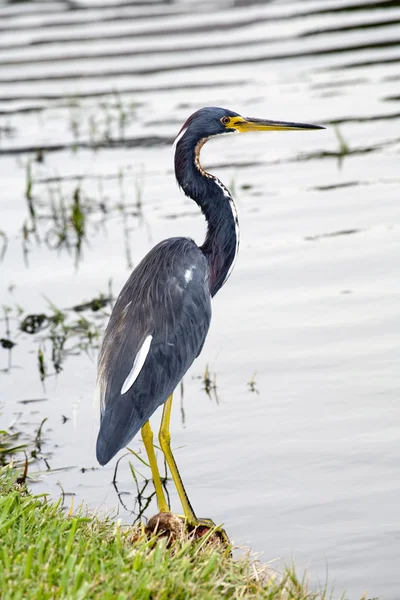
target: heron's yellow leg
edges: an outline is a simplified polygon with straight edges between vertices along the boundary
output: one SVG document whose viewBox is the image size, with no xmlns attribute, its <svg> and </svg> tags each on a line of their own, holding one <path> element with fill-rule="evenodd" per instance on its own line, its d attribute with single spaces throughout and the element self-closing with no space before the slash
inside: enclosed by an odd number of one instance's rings
<svg viewBox="0 0 400 600">
<path fill-rule="evenodd" d="M 175 485 L 182 505 L 185 517 L 188 523 L 195 526 L 199 521 L 197 518 L 191 505 L 178 470 L 170 445 L 170 419 L 172 403 L 172 394 L 166 402 L 164 406 L 159 435 L 159 440 L 161 448 L 164 454 Z"/>
<path fill-rule="evenodd" d="M 159 512 L 171 512 L 165 496 L 155 454 L 153 442 L 153 432 L 150 426 L 150 422 L 148 420 L 141 429 L 141 433 L 149 461 L 158 504 Z"/>
</svg>

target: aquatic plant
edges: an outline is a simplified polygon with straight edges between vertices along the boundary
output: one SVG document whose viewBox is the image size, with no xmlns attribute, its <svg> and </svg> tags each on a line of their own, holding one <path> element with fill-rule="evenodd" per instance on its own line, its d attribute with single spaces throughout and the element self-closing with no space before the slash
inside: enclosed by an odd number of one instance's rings
<svg viewBox="0 0 400 600">
<path fill-rule="evenodd" d="M 9 307 L 3 307 L 5 328 L 5 336 L 0 339 L 1 346 L 10 352 L 15 344 L 12 338 L 22 334 L 34 336 L 38 344 L 36 355 L 37 365 L 39 376 L 42 382 L 49 376 L 60 372 L 67 357 L 82 352 L 88 353 L 97 348 L 101 333 L 105 325 L 105 321 L 108 315 L 105 309 L 112 304 L 111 288 L 108 294 L 101 293 L 91 300 L 66 309 L 61 309 L 48 300 L 48 311 L 39 313 L 27 313 L 21 306 Z M 11 369 L 11 360 L 7 369 Z M 19 338 L 19 344 L 23 341 Z"/>
</svg>

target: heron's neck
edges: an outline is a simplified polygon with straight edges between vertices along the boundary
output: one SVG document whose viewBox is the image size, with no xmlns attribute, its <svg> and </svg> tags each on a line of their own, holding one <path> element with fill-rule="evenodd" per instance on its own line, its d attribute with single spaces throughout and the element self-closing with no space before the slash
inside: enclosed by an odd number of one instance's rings
<svg viewBox="0 0 400 600">
<path fill-rule="evenodd" d="M 210 271 L 210 292 L 213 297 L 224 284 L 232 272 L 238 251 L 239 241 L 239 230 L 237 212 L 234 202 L 228 190 L 217 178 L 203 170 L 199 162 L 199 151 L 206 140 L 201 140 L 195 145 L 191 145 L 191 152 L 185 143 L 184 137 L 177 145 L 175 156 L 175 172 L 178 183 L 186 195 L 193 199 L 200 207 L 207 221 L 207 232 L 205 240 L 200 248 L 208 260 Z"/>
</svg>

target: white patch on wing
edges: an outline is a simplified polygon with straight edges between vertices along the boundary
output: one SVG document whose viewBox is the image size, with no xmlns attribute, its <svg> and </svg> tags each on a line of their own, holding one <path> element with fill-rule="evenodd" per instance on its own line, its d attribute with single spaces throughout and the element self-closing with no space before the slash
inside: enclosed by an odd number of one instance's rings
<svg viewBox="0 0 400 600">
<path fill-rule="evenodd" d="M 152 335 L 148 335 L 144 341 L 137 354 L 134 360 L 133 366 L 130 372 L 124 382 L 121 389 L 121 395 L 124 395 L 132 386 L 139 375 L 141 371 L 147 356 L 148 355 L 153 337 Z"/>
<path fill-rule="evenodd" d="M 184 275 L 186 283 L 189 283 L 193 278 L 193 268 L 195 267 L 190 268 L 186 269 Z"/>
</svg>

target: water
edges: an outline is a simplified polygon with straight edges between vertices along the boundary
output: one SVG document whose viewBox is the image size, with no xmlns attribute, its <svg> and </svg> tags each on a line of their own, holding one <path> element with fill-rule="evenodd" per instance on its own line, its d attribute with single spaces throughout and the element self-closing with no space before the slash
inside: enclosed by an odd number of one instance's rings
<svg viewBox="0 0 400 600">
<path fill-rule="evenodd" d="M 28 313 L 52 312 L 49 302 L 64 310 L 102 294 L 118 293 L 132 266 L 161 238 L 184 234 L 200 242 L 206 228 L 195 206 L 177 190 L 172 171 L 172 141 L 187 116 L 202 105 L 224 105 L 245 115 L 326 124 L 327 131 L 260 134 L 218 139 L 203 148 L 202 163 L 232 189 L 240 212 L 241 248 L 234 274 L 213 303 L 213 323 L 202 354 L 185 378 L 183 401 L 177 391 L 172 424 L 173 445 L 192 502 L 199 514 L 224 523 L 233 541 L 261 552 L 264 562 L 279 558 L 308 568 L 313 585 L 325 584 L 326 572 L 337 596 L 347 588 L 346 598 L 357 599 L 366 588 L 370 598 L 397 599 L 400 538 L 398 461 L 400 425 L 398 406 L 400 313 L 399 308 L 399 63 L 400 3 L 391 1 L 312 0 L 304 2 L 114 3 L 105 1 L 77 3 L 75 11 L 65 2 L 2 3 L 0 10 L 0 203 L 1 303 L 10 306 L 10 337 L 16 344 L 11 354 L 0 348 L 2 423 L 34 431 L 44 417 L 43 446 L 51 471 L 33 486 L 57 496 L 61 488 L 99 510 L 116 512 L 129 523 L 138 507 L 127 458 L 121 461 L 117 475 L 121 504 L 111 483 L 116 461 L 97 469 L 94 452 L 99 417 L 92 404 L 97 348 L 80 348 L 88 337 L 70 331 L 60 372 L 55 378 L 49 327 L 32 336 L 18 331 L 16 304 Z M 74 201 L 85 215 L 85 238 L 80 249 L 72 222 Z M 103 328 L 108 310 L 83 313 L 93 327 Z M 217 386 L 205 393 L 203 375 L 207 366 Z M 38 364 L 39 347 L 48 373 L 42 386 Z M 6 321 L 1 319 L 0 335 L 7 338 Z M 146 470 L 133 456 L 132 463 L 147 477 Z M 142 444 L 136 438 L 131 447 L 138 452 Z M 67 313 L 75 323 L 82 313 Z M 170 486 L 173 508 L 179 507 Z M 156 512 L 153 502 L 145 514 Z"/>
</svg>

